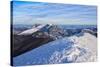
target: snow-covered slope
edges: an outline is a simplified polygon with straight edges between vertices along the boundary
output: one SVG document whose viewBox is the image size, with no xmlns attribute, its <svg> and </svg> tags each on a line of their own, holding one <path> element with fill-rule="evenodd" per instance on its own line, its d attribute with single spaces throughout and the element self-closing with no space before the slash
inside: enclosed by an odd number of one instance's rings
<svg viewBox="0 0 100 67">
<path fill-rule="evenodd" d="M 66 63 L 81 62 L 96 61 L 97 59 L 97 38 L 93 35 L 87 32 L 84 32 L 82 36 L 76 36 L 76 35 L 69 37 L 67 37 L 60 39 L 54 41 L 46 44 L 37 48 L 26 53 L 22 55 L 18 56 L 13 59 L 14 65 L 29 65 L 44 64 L 49 64 L 62 63 Z"/>
<path fill-rule="evenodd" d="M 70 50 L 66 50 L 64 49 L 60 52 L 58 51 L 54 52 L 50 59 L 50 63 L 62 63 L 62 61 L 73 62 L 88 62 L 89 61 L 90 62 L 98 60 L 97 59 L 97 38 L 94 36 L 88 33 L 84 33 L 84 36 L 79 37 L 75 36 L 69 37 L 68 39 L 74 43 Z"/>
<path fill-rule="evenodd" d="M 38 27 L 26 30 L 18 34 L 19 35 L 30 35 L 38 31 L 47 25 L 45 24 L 39 26 Z"/>
</svg>

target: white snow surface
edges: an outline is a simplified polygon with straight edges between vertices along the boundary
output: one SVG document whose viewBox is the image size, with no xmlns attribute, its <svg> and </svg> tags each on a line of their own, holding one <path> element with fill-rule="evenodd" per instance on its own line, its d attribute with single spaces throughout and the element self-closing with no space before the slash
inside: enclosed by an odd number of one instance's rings
<svg viewBox="0 0 100 67">
<path fill-rule="evenodd" d="M 64 63 L 73 63 L 77 62 L 75 63 L 86 62 L 92 62 L 97 61 L 97 38 L 93 35 L 89 33 L 83 32 L 85 33 L 81 36 L 76 36 L 76 35 L 69 37 L 67 37 L 54 41 L 39 47 L 40 48 L 37 48 L 24 54 L 14 58 L 13 61 L 14 61 L 14 65 L 30 65 L 45 64 L 49 64 Z"/>
<path fill-rule="evenodd" d="M 62 63 L 63 61 L 66 62 L 66 61 L 69 62 L 92 62 L 97 61 L 97 38 L 94 36 L 88 33 L 84 33 L 84 36 L 79 37 L 75 36 L 72 36 L 68 38 L 70 40 L 74 42 L 74 43 L 73 47 L 69 50 L 67 50 L 65 49 L 60 52 L 56 51 L 54 52 L 50 59 L 50 63 Z"/>
<path fill-rule="evenodd" d="M 46 24 L 45 24 L 38 26 L 38 27 L 26 30 L 18 34 L 19 35 L 29 35 L 36 32 L 42 28 L 46 26 Z"/>
</svg>

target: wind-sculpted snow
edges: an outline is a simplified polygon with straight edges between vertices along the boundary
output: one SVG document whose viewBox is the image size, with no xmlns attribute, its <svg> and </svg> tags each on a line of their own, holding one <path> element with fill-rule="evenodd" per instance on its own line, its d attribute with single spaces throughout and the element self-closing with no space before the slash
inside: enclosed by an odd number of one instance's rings
<svg viewBox="0 0 100 67">
<path fill-rule="evenodd" d="M 84 33 L 84 36 L 79 37 L 73 36 L 69 38 L 70 41 L 74 43 L 75 44 L 71 47 L 72 48 L 68 50 L 64 49 L 63 50 L 59 52 L 60 51 L 55 51 L 51 57 L 50 59 L 50 63 L 62 63 L 77 62 L 86 62 L 90 61 L 88 62 L 95 61 L 96 61 L 96 57 L 97 53 L 95 52 L 97 52 L 96 48 L 97 50 L 96 41 L 96 37 L 88 33 Z"/>
<path fill-rule="evenodd" d="M 56 51 L 60 51 L 66 48 L 66 49 L 70 49 L 73 44 L 74 43 L 70 41 L 66 38 L 62 38 L 64 39 L 60 39 L 49 43 L 39 47 L 40 48 L 37 48 L 31 51 L 19 56 L 14 58 L 14 65 L 27 65 L 27 63 L 32 64 L 44 64 L 49 63 L 49 59 L 54 52 Z"/>
<path fill-rule="evenodd" d="M 30 65 L 45 64 L 49 64 L 62 63 L 66 63 L 81 62 L 86 62 L 91 61 L 89 62 L 96 61 L 97 57 L 97 38 L 93 35 L 89 34 L 91 33 L 87 33 L 83 32 L 85 33 L 81 36 L 76 36 L 76 35 L 69 37 L 67 37 L 53 41 L 37 48 L 26 53 L 16 57 L 13 59 L 14 65 Z"/>
</svg>

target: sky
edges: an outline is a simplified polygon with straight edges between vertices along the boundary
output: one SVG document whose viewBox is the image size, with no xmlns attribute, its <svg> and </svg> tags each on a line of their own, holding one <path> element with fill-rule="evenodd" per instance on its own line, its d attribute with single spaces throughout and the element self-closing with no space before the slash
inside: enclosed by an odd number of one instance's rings
<svg viewBox="0 0 100 67">
<path fill-rule="evenodd" d="M 96 25 L 97 23 L 97 6 L 89 5 L 84 5 L 68 4 L 54 3 L 38 2 L 31 2 L 17 1 L 13 1 L 12 6 L 13 22 L 13 24 L 34 24 L 38 23 L 43 24 L 65 24 L 70 25 L 68 24 L 73 25 Z"/>
</svg>

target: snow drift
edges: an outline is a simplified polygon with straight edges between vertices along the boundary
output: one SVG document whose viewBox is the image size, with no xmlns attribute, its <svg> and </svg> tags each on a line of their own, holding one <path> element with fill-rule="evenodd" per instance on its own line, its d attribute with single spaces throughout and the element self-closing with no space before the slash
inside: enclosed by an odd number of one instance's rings
<svg viewBox="0 0 100 67">
<path fill-rule="evenodd" d="M 14 61 L 14 65 L 29 65 L 33 64 L 31 65 L 44 64 L 49 64 L 62 63 L 66 63 L 81 62 L 92 62 L 97 60 L 97 38 L 93 35 L 87 32 L 83 32 L 83 35 L 82 36 L 78 36 L 74 35 L 70 37 L 66 37 L 61 39 L 57 39 L 57 40 L 51 42 L 37 48 L 26 53 L 14 58 L 13 61 Z"/>
</svg>

